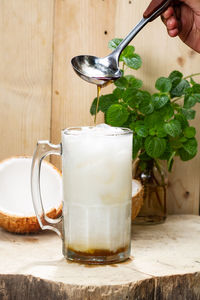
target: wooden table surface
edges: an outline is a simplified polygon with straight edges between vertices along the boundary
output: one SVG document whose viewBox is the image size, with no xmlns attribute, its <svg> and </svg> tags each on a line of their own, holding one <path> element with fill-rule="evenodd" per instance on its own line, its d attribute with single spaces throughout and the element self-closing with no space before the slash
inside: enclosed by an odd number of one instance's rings
<svg viewBox="0 0 200 300">
<path fill-rule="evenodd" d="M 132 250 L 130 259 L 123 263 L 104 266 L 88 266 L 66 261 L 62 255 L 62 242 L 56 234 L 49 232 L 43 232 L 33 235 L 15 235 L 0 229 L 0 299 L 30 300 L 61 299 L 73 299 L 77 300 L 92 299 L 109 299 L 113 300 L 134 299 L 160 299 L 179 300 L 200 299 L 200 216 L 182 215 L 178 216 L 169 216 L 164 224 L 147 226 L 134 225 L 132 229 Z"/>
</svg>

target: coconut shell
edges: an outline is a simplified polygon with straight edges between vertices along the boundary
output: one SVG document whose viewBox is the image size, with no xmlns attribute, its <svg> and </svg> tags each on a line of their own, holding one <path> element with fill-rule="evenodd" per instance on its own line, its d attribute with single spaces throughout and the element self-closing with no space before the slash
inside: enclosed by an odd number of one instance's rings
<svg viewBox="0 0 200 300">
<path fill-rule="evenodd" d="M 41 229 L 36 216 L 28 217 L 24 217 L 14 216 L 8 215 L 0 211 L 0 227 L 1 227 L 10 232 L 23 234 L 24 233 L 35 233 L 41 230 Z M 62 212 L 62 205 L 60 205 L 60 207 L 56 210 L 55 208 L 53 209 L 49 212 L 47 214 L 48 217 L 54 219 L 60 216 Z"/>
<path fill-rule="evenodd" d="M 132 181 L 132 185 L 136 185 L 137 186 L 137 190 L 135 194 L 133 195 L 132 196 L 132 222 L 135 219 L 139 212 L 143 203 L 143 198 L 144 190 L 142 184 L 141 185 L 140 181 L 133 179 Z"/>
</svg>

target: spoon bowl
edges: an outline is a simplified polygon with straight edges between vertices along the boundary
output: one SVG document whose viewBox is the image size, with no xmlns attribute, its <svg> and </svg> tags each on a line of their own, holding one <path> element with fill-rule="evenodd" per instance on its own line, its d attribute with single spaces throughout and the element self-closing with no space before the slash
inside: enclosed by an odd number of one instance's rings
<svg viewBox="0 0 200 300">
<path fill-rule="evenodd" d="M 71 62 L 73 67 L 75 71 L 81 78 L 90 83 L 96 84 L 99 85 L 106 85 L 109 81 L 119 79 L 121 76 L 121 72 L 115 62 L 110 61 L 110 57 L 100 58 L 99 58 L 95 56 L 84 55 L 80 55 L 73 58 Z"/>
</svg>

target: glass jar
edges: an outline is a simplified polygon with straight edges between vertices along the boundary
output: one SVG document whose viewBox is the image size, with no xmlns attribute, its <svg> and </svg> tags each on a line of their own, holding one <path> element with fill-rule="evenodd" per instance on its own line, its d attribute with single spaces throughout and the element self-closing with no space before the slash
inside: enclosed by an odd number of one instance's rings
<svg viewBox="0 0 200 300">
<path fill-rule="evenodd" d="M 140 180 L 144 188 L 143 204 L 140 211 L 138 215 L 134 221 L 134 224 L 142 224 L 146 225 L 151 224 L 159 224 L 164 222 L 167 216 L 166 198 L 167 182 L 168 182 L 167 178 L 167 174 L 163 166 L 156 160 L 153 159 L 146 162 L 145 163 L 139 160 L 135 163 L 133 171 L 133 175 L 136 179 Z"/>
</svg>

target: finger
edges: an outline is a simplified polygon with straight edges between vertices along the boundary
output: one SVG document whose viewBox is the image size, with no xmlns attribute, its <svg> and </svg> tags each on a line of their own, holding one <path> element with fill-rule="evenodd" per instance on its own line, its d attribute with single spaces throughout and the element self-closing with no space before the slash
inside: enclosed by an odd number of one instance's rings
<svg viewBox="0 0 200 300">
<path fill-rule="evenodd" d="M 178 28 L 174 28 L 176 29 L 168 30 L 168 33 L 171 38 L 172 37 L 176 37 L 178 34 L 179 33 Z"/>
<path fill-rule="evenodd" d="M 170 18 L 166 20 L 166 26 L 168 30 L 172 30 L 173 29 L 178 28 L 178 23 L 177 19 L 173 16 L 170 17 Z"/>
<path fill-rule="evenodd" d="M 167 19 L 174 15 L 174 11 L 173 7 L 170 6 L 162 15 L 163 18 L 166 19 Z"/>
</svg>

